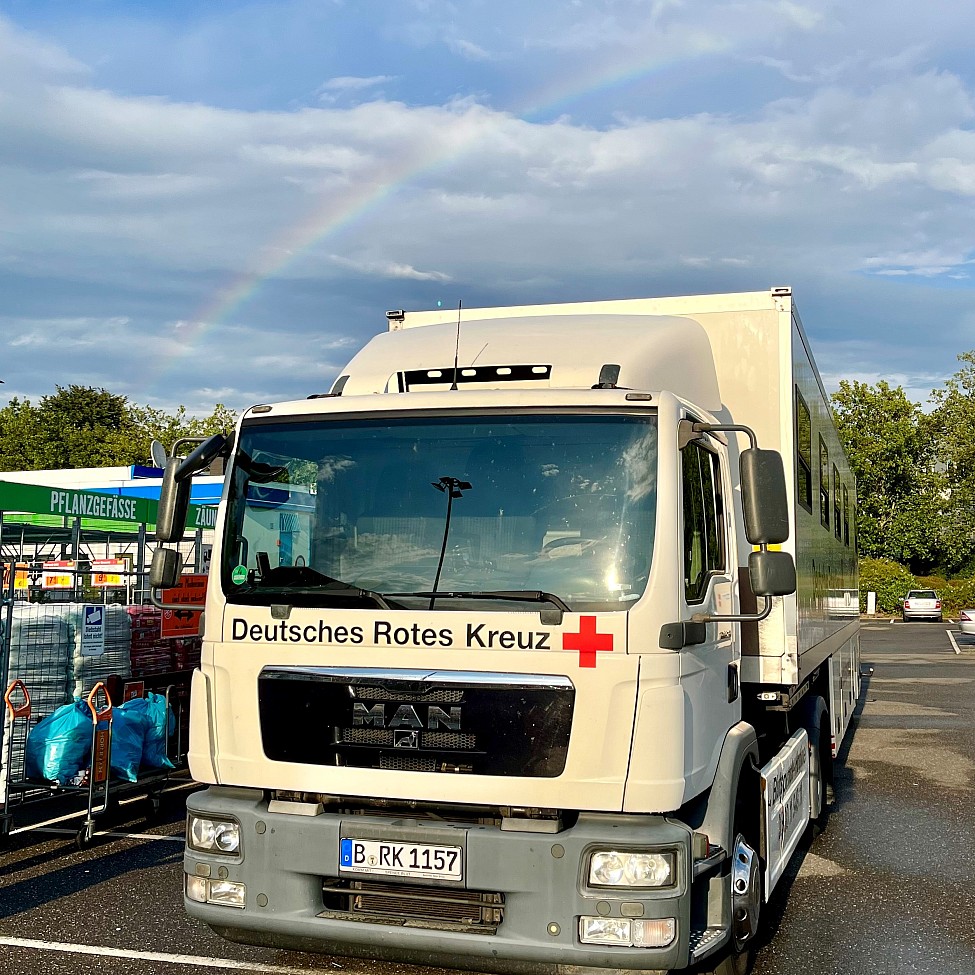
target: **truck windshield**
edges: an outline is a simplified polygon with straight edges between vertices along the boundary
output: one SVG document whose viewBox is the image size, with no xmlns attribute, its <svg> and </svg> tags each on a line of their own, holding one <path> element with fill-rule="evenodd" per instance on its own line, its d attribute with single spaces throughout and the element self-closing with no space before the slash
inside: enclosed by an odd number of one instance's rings
<svg viewBox="0 0 975 975">
<path fill-rule="evenodd" d="M 524 610 L 536 595 L 541 609 L 556 600 L 578 612 L 621 608 L 642 594 L 650 570 L 656 513 L 657 434 L 654 414 L 595 413 L 554 415 L 549 413 L 433 415 L 388 418 L 345 416 L 245 423 L 239 438 L 230 488 L 221 569 L 222 586 L 230 601 L 255 604 L 427 606 L 432 588 L 444 595 L 434 605 L 442 612 L 470 608 L 464 594 L 496 609 Z"/>
</svg>

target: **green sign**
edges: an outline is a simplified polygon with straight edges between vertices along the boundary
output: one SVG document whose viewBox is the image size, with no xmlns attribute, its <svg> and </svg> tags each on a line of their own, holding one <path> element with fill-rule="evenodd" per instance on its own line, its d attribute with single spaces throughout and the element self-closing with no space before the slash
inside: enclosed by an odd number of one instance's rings
<svg viewBox="0 0 975 975">
<path fill-rule="evenodd" d="M 93 519 L 131 525 L 155 525 L 159 503 L 152 499 L 65 488 L 0 481 L 0 512 L 18 512 L 72 518 Z M 188 528 L 212 529 L 215 524 L 216 506 L 190 505 L 187 520 Z"/>
</svg>

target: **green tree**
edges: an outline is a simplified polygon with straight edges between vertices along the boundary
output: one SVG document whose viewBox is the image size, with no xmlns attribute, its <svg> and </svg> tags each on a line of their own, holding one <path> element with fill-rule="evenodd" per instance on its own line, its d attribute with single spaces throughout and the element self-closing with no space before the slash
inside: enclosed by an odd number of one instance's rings
<svg viewBox="0 0 975 975">
<path fill-rule="evenodd" d="M 894 614 L 900 611 L 900 600 L 917 584 L 914 576 L 900 563 L 888 559 L 862 558 L 859 564 L 860 598 L 861 613 L 866 611 L 866 594 L 871 591 L 876 594 L 876 608 L 880 613 Z"/>
<path fill-rule="evenodd" d="M 36 412 L 29 400 L 21 401 L 15 396 L 7 405 L 0 410 L 0 471 L 27 470 L 37 469 L 43 465 L 38 463 L 37 425 Z"/>
<path fill-rule="evenodd" d="M 919 405 L 909 400 L 901 387 L 891 387 L 885 380 L 874 385 L 844 380 L 831 398 L 839 432 L 858 485 L 858 539 L 861 556 L 896 560 L 918 575 L 943 564 L 952 541 L 945 532 L 942 515 L 943 485 L 937 472 L 932 434 Z"/>
<path fill-rule="evenodd" d="M 148 406 L 133 408 L 133 414 L 137 419 L 140 432 L 138 442 L 141 459 L 139 463 L 149 463 L 151 442 L 157 439 L 170 453 L 176 441 L 184 437 L 205 437 L 217 433 L 227 433 L 233 430 L 236 422 L 236 414 L 221 403 L 216 405 L 212 413 L 204 418 L 188 415 L 185 407 L 181 405 L 173 414 Z"/>
<path fill-rule="evenodd" d="M 975 569 L 975 428 L 975 350 L 957 356 L 963 366 L 940 388 L 932 391 L 931 402 L 934 408 L 927 421 L 943 481 L 942 516 L 944 531 L 955 540 L 955 550 L 946 568 L 953 573 L 971 574 Z"/>
<path fill-rule="evenodd" d="M 148 406 L 134 406 L 123 396 L 91 387 L 73 385 L 41 398 L 37 406 L 15 398 L 0 410 L 0 471 L 86 468 L 150 463 L 152 439 L 157 439 L 169 450 L 180 437 L 200 437 L 231 430 L 235 421 L 234 413 L 219 403 L 207 417 L 190 416 L 182 405 L 173 414 Z"/>
<path fill-rule="evenodd" d="M 56 469 L 109 466 L 136 462 L 134 439 L 138 430 L 126 398 L 103 389 L 72 385 L 68 387 L 57 387 L 54 394 L 42 397 L 36 410 L 38 467 Z"/>
</svg>

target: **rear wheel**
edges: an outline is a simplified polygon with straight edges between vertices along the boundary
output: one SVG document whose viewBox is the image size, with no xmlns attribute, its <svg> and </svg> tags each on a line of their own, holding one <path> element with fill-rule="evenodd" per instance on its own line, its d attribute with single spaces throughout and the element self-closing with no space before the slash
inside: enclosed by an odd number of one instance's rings
<svg viewBox="0 0 975 975">
<path fill-rule="evenodd" d="M 829 711 L 824 709 L 820 713 L 817 726 L 809 730 L 812 746 L 811 788 L 815 791 L 813 797 L 815 801 L 813 808 L 818 808 L 818 815 L 810 817 L 810 828 L 816 836 L 826 829 L 834 796 L 833 789 L 833 773 L 831 731 L 831 721 Z"/>
</svg>

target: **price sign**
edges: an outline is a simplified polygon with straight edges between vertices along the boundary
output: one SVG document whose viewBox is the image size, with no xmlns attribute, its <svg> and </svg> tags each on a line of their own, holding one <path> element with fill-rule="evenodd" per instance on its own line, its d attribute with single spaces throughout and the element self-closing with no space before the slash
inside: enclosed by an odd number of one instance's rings
<svg viewBox="0 0 975 975">
<path fill-rule="evenodd" d="M 122 587 L 124 583 L 122 574 L 126 568 L 126 563 L 119 560 L 106 559 L 102 560 L 92 560 L 91 566 L 92 570 L 91 583 L 92 587 Z"/>
<path fill-rule="evenodd" d="M 42 589 L 72 589 L 74 585 L 74 572 L 76 565 L 74 561 L 64 560 L 60 561 L 45 561 L 43 564 Z"/>
<path fill-rule="evenodd" d="M 14 581 L 14 589 L 17 591 L 26 591 L 29 587 L 28 563 L 17 563 Z M 5 592 L 9 589 L 11 563 L 3 563 L 3 570 L 2 590 Z"/>
</svg>

